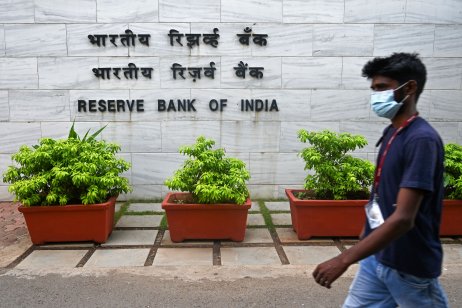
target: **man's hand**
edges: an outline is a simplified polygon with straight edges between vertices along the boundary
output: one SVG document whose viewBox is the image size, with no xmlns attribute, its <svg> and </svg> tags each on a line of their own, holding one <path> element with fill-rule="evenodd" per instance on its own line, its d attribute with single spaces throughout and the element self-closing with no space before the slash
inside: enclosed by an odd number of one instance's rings
<svg viewBox="0 0 462 308">
<path fill-rule="evenodd" d="M 313 273 L 313 276 L 317 283 L 324 287 L 329 288 L 334 281 L 347 270 L 350 265 L 375 253 L 386 247 L 389 243 L 398 238 L 413 228 L 415 218 L 419 209 L 425 191 L 408 188 L 401 188 L 398 195 L 396 208 L 392 215 L 387 218 L 384 223 L 367 236 L 352 247 L 344 251 L 338 256 L 327 261 L 317 266 Z"/>
<path fill-rule="evenodd" d="M 347 270 L 350 265 L 345 263 L 341 260 L 341 256 L 337 256 L 323 263 L 319 264 L 313 272 L 313 276 L 316 282 L 322 286 L 331 289 L 331 284 Z"/>
</svg>

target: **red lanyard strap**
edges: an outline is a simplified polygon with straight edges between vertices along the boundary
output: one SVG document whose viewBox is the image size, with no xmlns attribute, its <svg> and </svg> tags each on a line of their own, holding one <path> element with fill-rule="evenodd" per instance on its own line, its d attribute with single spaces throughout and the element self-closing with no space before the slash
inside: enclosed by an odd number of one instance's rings
<svg viewBox="0 0 462 308">
<path fill-rule="evenodd" d="M 374 188 L 375 192 L 377 192 L 382 172 L 382 169 L 384 162 L 389 150 L 392 143 L 395 139 L 398 134 L 413 121 L 417 118 L 418 114 L 416 113 L 405 121 L 393 134 L 389 140 L 382 155 L 380 159 L 380 161 L 375 173 L 374 182 Z"/>
</svg>

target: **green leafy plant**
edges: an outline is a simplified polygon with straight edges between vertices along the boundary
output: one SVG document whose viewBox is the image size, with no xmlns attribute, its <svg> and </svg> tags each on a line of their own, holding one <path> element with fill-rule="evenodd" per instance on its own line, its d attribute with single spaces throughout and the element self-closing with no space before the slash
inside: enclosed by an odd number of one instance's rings
<svg viewBox="0 0 462 308">
<path fill-rule="evenodd" d="M 249 194 L 246 182 L 250 177 L 244 162 L 235 158 L 226 158 L 224 149 L 211 149 L 216 142 L 200 135 L 193 146 L 181 146 L 179 152 L 190 157 L 185 160 L 182 168 L 176 171 L 173 176 L 165 181 L 165 185 L 171 189 L 190 192 L 198 203 L 212 204 L 213 203 L 231 203 L 244 204 Z"/>
<path fill-rule="evenodd" d="M 444 177 L 445 197 L 449 199 L 462 199 L 462 146 L 454 143 L 450 143 L 445 145 L 445 153 L 444 166 L 445 168 Z"/>
<path fill-rule="evenodd" d="M 90 129 L 82 139 L 75 131 L 73 123 L 67 139 L 56 140 L 49 138 L 40 139 L 39 144 L 32 147 L 22 145 L 18 152 L 12 155 L 12 160 L 17 163 L 9 167 L 3 175 L 3 181 L 11 184 L 8 191 L 15 195 L 15 200 L 26 206 L 44 205 L 91 204 L 105 202 L 108 197 L 132 191 L 127 179 L 118 175 L 130 168 L 130 164 L 122 159 L 118 159 L 115 155 L 121 149 L 118 145 L 95 139 L 106 126 L 89 136 Z"/>
<path fill-rule="evenodd" d="M 308 143 L 312 146 L 304 148 L 300 151 L 299 155 L 305 162 L 305 170 L 314 170 L 314 174 L 310 174 L 305 178 L 304 189 L 314 192 L 315 199 L 358 199 L 367 198 L 371 186 L 373 182 L 374 166 L 371 162 L 345 154 L 349 151 L 352 151 L 358 148 L 362 148 L 367 145 L 367 141 L 363 136 L 346 133 L 337 133 L 326 130 L 319 132 L 309 132 L 303 129 L 297 132 L 299 140 L 304 143 Z"/>
</svg>

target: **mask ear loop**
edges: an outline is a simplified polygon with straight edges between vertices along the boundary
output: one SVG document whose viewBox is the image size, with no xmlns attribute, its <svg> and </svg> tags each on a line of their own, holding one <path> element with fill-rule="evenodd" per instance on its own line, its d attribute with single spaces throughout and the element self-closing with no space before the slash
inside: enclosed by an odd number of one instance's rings
<svg viewBox="0 0 462 308">
<path fill-rule="evenodd" d="M 394 92 L 398 90 L 404 86 L 411 81 L 409 79 L 408 81 L 404 83 L 397 88 L 392 91 Z M 405 96 L 399 103 L 400 104 L 404 102 L 410 95 L 409 94 Z"/>
<path fill-rule="evenodd" d="M 405 99 L 403 99 L 399 102 L 400 104 L 404 102 L 410 95 L 407 95 L 403 98 Z"/>
<path fill-rule="evenodd" d="M 404 83 L 395 89 L 392 91 L 394 91 L 398 90 L 404 86 L 411 81 L 409 79 L 408 81 Z"/>
</svg>

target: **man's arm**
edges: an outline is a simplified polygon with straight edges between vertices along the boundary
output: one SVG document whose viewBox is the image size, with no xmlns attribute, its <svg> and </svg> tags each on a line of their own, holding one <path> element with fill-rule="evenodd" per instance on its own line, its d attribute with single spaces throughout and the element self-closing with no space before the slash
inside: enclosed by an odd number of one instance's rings
<svg viewBox="0 0 462 308">
<path fill-rule="evenodd" d="M 344 251 L 338 256 L 318 265 L 314 271 L 313 276 L 317 283 L 330 289 L 332 283 L 346 271 L 350 265 L 375 253 L 381 250 L 394 240 L 398 238 L 413 228 L 415 219 L 424 195 L 424 191 L 410 188 L 401 188 L 398 193 L 396 209 L 392 215 L 386 219 L 384 223 L 365 238 L 349 249 Z"/>
</svg>

